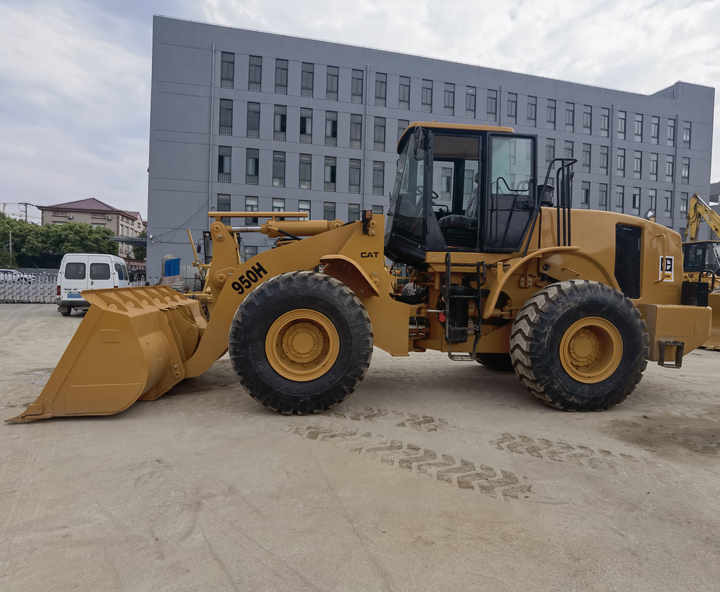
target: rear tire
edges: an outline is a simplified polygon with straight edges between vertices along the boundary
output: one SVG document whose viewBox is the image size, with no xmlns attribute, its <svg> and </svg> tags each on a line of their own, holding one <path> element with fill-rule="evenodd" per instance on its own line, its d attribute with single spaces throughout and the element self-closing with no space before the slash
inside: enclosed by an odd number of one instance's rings
<svg viewBox="0 0 720 592">
<path fill-rule="evenodd" d="M 356 388 L 368 369 L 372 353 L 372 332 L 369 317 L 362 303 L 346 285 L 326 274 L 304 271 L 286 273 L 265 282 L 249 295 L 238 308 L 230 330 L 229 353 L 234 368 L 249 394 L 266 407 L 284 414 L 306 414 L 324 411 L 341 401 Z"/>
<path fill-rule="evenodd" d="M 66 317 L 71 315 L 72 309 L 70 306 L 59 306 L 58 309 L 62 316 L 66 316 Z"/>
<path fill-rule="evenodd" d="M 571 411 L 587 411 L 604 410 L 623 401 L 637 385 L 647 364 L 648 336 L 645 324 L 633 303 L 622 294 L 599 282 L 573 280 L 553 284 L 540 291 L 525 304 L 514 321 L 510 342 L 510 353 L 515 371 L 532 395 L 554 408 Z"/>
<path fill-rule="evenodd" d="M 510 354 L 496 353 L 476 353 L 476 359 L 481 365 L 490 370 L 498 372 L 509 372 L 514 370 Z"/>
</svg>

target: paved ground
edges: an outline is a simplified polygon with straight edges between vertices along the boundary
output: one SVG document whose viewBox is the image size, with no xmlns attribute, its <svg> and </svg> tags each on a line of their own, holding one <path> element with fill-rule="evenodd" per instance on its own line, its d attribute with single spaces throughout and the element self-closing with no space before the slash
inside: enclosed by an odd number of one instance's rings
<svg viewBox="0 0 720 592">
<path fill-rule="evenodd" d="M 682 371 L 649 367 L 641 386 L 623 405 L 605 413 L 571 414 L 552 411 L 530 399 L 513 375 L 494 374 L 475 364 L 454 363 L 436 352 L 395 360 L 376 349 L 369 374 L 357 392 L 331 415 L 288 418 L 265 412 L 242 391 L 225 359 L 201 378 L 186 382 L 156 402 L 140 403 L 117 417 L 56 420 L 27 425 L 0 425 L 0 589 L 4 591 L 99 590 L 157 591 L 274 590 L 280 591 L 485 590 L 490 591 L 719 590 L 720 571 L 720 353 L 699 351 L 688 355 Z M 46 305 L 0 305 L 0 409 L 3 418 L 16 414 L 38 394 L 81 317 L 64 318 Z"/>
</svg>

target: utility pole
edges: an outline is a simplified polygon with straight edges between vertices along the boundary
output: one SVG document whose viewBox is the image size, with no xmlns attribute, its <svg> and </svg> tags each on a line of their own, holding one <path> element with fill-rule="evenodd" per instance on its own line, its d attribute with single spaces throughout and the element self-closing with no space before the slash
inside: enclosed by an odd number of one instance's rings
<svg viewBox="0 0 720 592">
<path fill-rule="evenodd" d="M 20 206 L 21 205 L 24 206 L 25 214 L 24 212 L 24 217 L 26 224 L 28 221 L 28 206 L 30 206 L 37 207 L 33 204 L 28 202 L 18 202 Z"/>
<path fill-rule="evenodd" d="M 9 249 L 10 261 L 10 265 L 12 265 L 13 261 L 13 252 L 12 235 L 12 231 L 13 230 L 9 229 Z"/>
</svg>

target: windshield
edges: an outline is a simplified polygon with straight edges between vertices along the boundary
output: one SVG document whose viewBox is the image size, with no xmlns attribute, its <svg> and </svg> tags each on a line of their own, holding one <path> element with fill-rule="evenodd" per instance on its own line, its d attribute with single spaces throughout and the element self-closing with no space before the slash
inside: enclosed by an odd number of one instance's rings
<svg viewBox="0 0 720 592">
<path fill-rule="evenodd" d="M 398 159 L 395 185 L 390 198 L 390 206 L 385 228 L 385 241 L 387 245 L 391 230 L 407 238 L 421 243 L 423 236 L 423 190 L 424 168 L 424 150 L 417 148 L 417 134 L 413 134 L 408 140 Z"/>
</svg>

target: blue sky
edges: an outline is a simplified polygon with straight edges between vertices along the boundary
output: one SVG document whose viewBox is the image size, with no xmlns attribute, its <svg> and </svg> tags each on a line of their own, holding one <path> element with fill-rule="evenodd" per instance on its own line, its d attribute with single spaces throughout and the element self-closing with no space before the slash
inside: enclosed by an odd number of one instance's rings
<svg viewBox="0 0 720 592">
<path fill-rule="evenodd" d="M 507 0 L 503 2 L 443 2 L 420 0 L 358 0 L 352 4 L 311 0 L 295 3 L 279 0 L 96 1 L 0 0 L 0 202 L 23 201 L 43 204 L 95 196 L 119 207 L 146 212 L 152 14 L 156 14 L 393 50 L 648 94 L 681 80 L 720 88 L 720 1 L 659 1 L 609 0 L 604 2 Z M 712 180 L 720 180 L 720 133 L 715 124 Z M 720 121 L 720 96 L 716 98 L 715 122 Z"/>
</svg>

